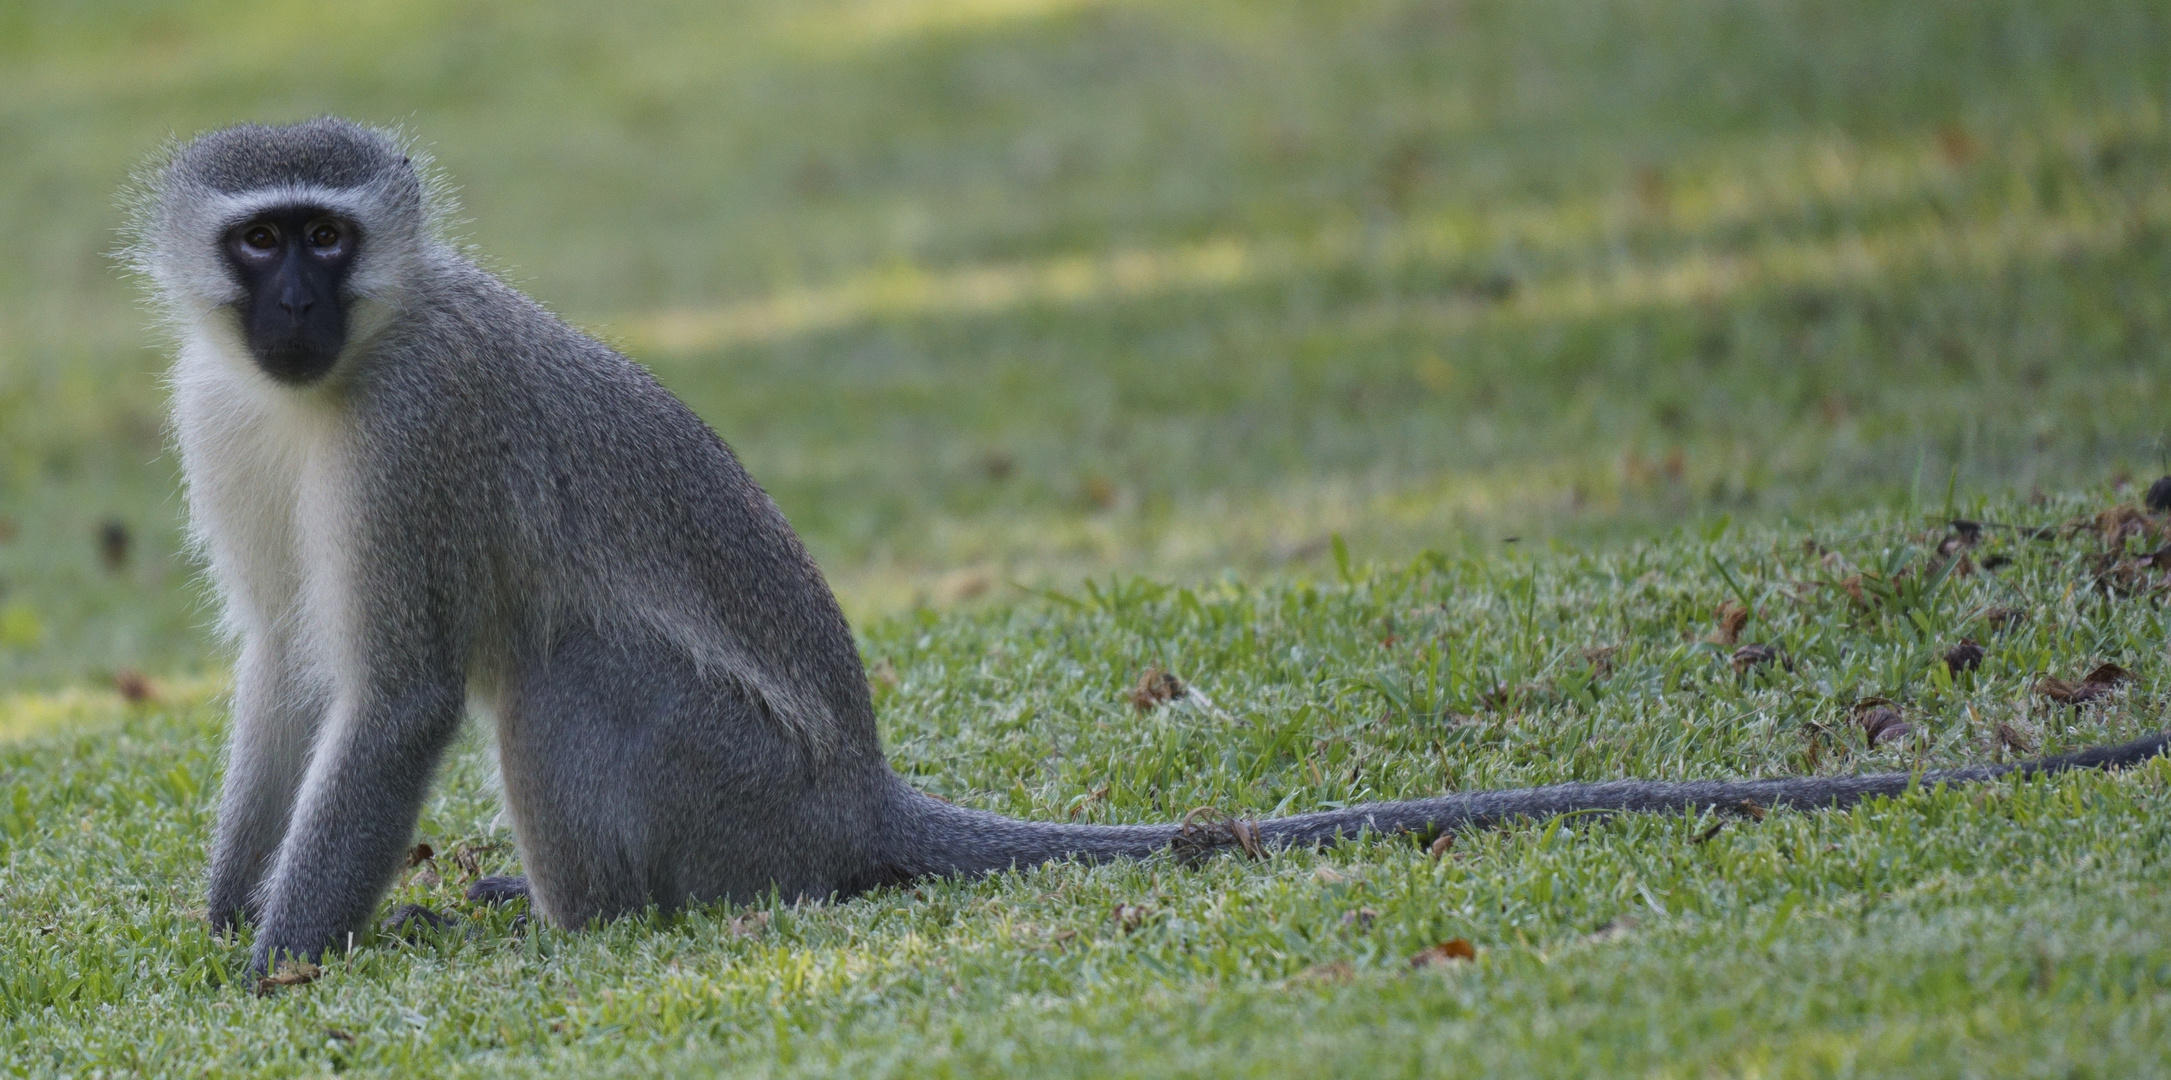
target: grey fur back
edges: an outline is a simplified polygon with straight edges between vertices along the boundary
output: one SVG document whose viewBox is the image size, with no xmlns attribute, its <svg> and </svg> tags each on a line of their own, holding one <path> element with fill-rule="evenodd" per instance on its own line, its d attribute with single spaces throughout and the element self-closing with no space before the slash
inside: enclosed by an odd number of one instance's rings
<svg viewBox="0 0 2171 1080">
<path fill-rule="evenodd" d="M 393 511 L 384 520 L 406 529 L 419 523 L 453 545 L 425 556 L 437 561 L 413 570 L 432 574 L 448 564 L 466 566 L 462 602 L 483 621 L 471 631 L 484 655 L 493 657 L 577 620 L 615 639 L 660 638 L 704 670 L 739 680 L 819 753 L 876 754 L 872 705 L 848 627 L 813 563 L 777 509 L 718 437 L 645 371 L 449 253 L 430 291 L 439 298 L 356 371 L 350 396 L 362 430 L 389 433 L 369 446 L 371 496 Z"/>
</svg>

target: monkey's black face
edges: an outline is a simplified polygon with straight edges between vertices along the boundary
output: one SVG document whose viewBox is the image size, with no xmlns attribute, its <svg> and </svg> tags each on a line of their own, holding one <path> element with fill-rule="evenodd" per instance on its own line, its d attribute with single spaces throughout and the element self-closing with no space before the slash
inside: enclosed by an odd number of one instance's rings
<svg viewBox="0 0 2171 1080">
<path fill-rule="evenodd" d="M 362 240 L 352 223 L 314 206 L 283 207 L 246 219 L 227 231 L 224 252 L 247 290 L 240 309 L 248 346 L 262 369 L 275 379 L 292 384 L 313 383 L 329 371 L 346 342 L 348 313 L 340 290 Z"/>
</svg>

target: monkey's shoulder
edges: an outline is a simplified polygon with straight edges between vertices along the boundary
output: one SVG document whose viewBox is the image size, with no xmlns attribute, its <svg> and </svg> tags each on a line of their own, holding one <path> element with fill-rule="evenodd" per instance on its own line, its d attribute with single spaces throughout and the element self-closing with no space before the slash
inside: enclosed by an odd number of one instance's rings
<svg viewBox="0 0 2171 1080">
<path fill-rule="evenodd" d="M 769 499 L 716 432 L 640 365 L 479 269 L 455 266 L 436 293 L 445 301 L 414 312 L 381 341 L 349 393 L 360 463 L 383 499 L 439 504 L 488 492 L 505 512 L 552 522 L 554 529 L 636 525 L 659 531 L 743 536 L 760 531 L 796 554 L 796 541 Z"/>
<path fill-rule="evenodd" d="M 572 412 L 600 410 L 667 413 L 692 418 L 692 414 L 645 369 L 614 348 L 574 326 L 532 298 L 486 271 L 462 260 L 440 269 L 441 280 L 430 289 L 434 301 L 411 311 L 383 345 L 391 363 L 375 365 L 391 391 L 404 387 L 455 404 L 456 400 L 481 395 L 545 405 Z"/>
</svg>

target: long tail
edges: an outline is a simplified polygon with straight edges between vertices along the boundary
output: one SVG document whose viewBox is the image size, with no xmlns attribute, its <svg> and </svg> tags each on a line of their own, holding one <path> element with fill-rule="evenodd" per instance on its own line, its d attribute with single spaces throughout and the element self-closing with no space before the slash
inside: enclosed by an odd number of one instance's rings
<svg viewBox="0 0 2171 1080">
<path fill-rule="evenodd" d="M 891 821 L 897 827 L 894 870 L 903 878 L 989 873 L 1059 860 L 1141 857 L 1172 848 L 1183 854 L 1221 847 L 1261 848 L 1327 844 L 1368 831 L 1381 834 L 1451 832 L 1573 812 L 1663 812 L 1706 809 L 1738 813 L 1784 807 L 1808 809 L 1845 806 L 1867 797 L 1899 795 L 1911 787 L 1974 783 L 2014 774 L 2033 776 L 2078 769 L 2115 769 L 2139 763 L 2166 752 L 2171 733 L 2161 733 L 2132 742 L 2015 764 L 1975 766 L 1923 773 L 1885 773 L 1852 777 L 1673 782 L 1630 780 L 1600 783 L 1570 783 L 1371 804 L 1254 822 L 1219 819 L 1173 824 L 1099 826 L 1024 821 L 952 805 L 898 783 Z"/>
</svg>

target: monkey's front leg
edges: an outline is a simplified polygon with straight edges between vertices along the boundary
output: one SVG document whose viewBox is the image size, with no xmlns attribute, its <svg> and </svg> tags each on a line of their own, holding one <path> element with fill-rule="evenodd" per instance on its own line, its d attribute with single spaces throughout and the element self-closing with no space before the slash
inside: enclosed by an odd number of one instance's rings
<svg viewBox="0 0 2171 1080">
<path fill-rule="evenodd" d="M 419 677 L 411 667 L 394 676 L 388 675 L 335 708 L 301 787 L 293 819 L 268 882 L 251 964 L 261 974 L 286 955 L 314 961 L 330 948 L 342 946 L 366 926 L 372 910 L 405 856 L 431 775 L 456 729 L 464 707 L 464 689 L 458 677 Z"/>
<path fill-rule="evenodd" d="M 281 636 L 256 634 L 245 640 L 236 672 L 233 714 L 226 765 L 208 875 L 207 914 L 215 929 L 226 931 L 258 915 L 256 893 L 283 838 L 308 758 L 308 752 L 328 704 L 322 688 L 304 678 L 291 641 Z"/>
</svg>

